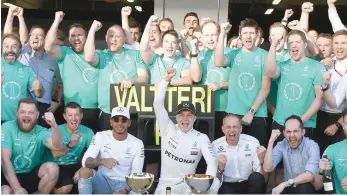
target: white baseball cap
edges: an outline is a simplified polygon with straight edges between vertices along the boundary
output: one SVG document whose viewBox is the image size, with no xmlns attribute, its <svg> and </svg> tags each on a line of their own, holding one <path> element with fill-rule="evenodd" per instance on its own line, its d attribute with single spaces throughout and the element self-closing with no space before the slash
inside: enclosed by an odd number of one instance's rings
<svg viewBox="0 0 347 195">
<path fill-rule="evenodd" d="M 130 116 L 129 109 L 125 107 L 116 107 L 112 109 L 111 118 L 115 117 L 116 116 L 123 116 L 129 119 L 130 119 Z"/>
</svg>

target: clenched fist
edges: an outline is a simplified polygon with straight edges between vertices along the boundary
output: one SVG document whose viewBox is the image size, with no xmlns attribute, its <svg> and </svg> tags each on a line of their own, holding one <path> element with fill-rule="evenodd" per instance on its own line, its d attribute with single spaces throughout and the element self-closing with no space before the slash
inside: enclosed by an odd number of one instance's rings
<svg viewBox="0 0 347 195">
<path fill-rule="evenodd" d="M 55 119 L 55 118 L 52 112 L 46 112 L 42 117 L 45 121 L 46 123 L 52 127 L 57 126 Z"/>
<path fill-rule="evenodd" d="M 39 91 L 41 87 L 41 85 L 37 75 L 35 75 L 35 79 L 36 78 L 32 85 L 32 91 Z"/>
<path fill-rule="evenodd" d="M 269 142 L 275 142 L 277 139 L 281 134 L 280 130 L 276 129 L 277 130 L 272 130 L 271 136 Z"/>
<path fill-rule="evenodd" d="M 263 146 L 261 146 L 257 148 L 257 155 L 261 165 L 262 164 L 263 164 L 265 156 L 266 150 L 267 149 Z"/>
<path fill-rule="evenodd" d="M 96 20 L 94 20 L 92 24 L 91 29 L 93 32 L 96 32 L 100 30 L 102 26 L 101 22 L 100 22 Z"/>
<path fill-rule="evenodd" d="M 218 161 L 218 170 L 222 171 L 224 170 L 226 166 L 227 158 L 226 156 L 222 154 L 223 155 L 219 155 L 217 159 Z"/>
<path fill-rule="evenodd" d="M 65 13 L 61 11 L 57 11 L 55 14 L 55 21 L 59 23 L 61 23 L 65 15 Z"/>
<path fill-rule="evenodd" d="M 124 6 L 126 7 L 123 7 L 121 11 L 121 15 L 126 17 L 130 16 L 132 12 L 132 8 L 128 6 Z"/>
<path fill-rule="evenodd" d="M 176 74 L 176 69 L 174 68 L 169 68 L 167 69 L 166 70 L 165 75 L 165 79 L 166 81 L 170 81 Z"/>
<path fill-rule="evenodd" d="M 313 12 L 314 8 L 313 4 L 309 2 L 306 2 L 302 4 L 302 12 L 309 13 Z"/>
<path fill-rule="evenodd" d="M 227 23 L 222 23 L 221 26 L 221 32 L 228 33 L 230 30 L 232 26 L 229 22 L 225 22 Z"/>
</svg>

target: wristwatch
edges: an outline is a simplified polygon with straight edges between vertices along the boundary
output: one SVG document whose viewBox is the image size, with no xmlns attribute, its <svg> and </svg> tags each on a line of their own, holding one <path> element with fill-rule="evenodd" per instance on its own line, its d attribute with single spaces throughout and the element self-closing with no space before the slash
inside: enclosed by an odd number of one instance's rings
<svg viewBox="0 0 347 195">
<path fill-rule="evenodd" d="M 326 88 L 323 88 L 321 85 L 321 89 L 323 93 L 324 92 L 328 90 L 329 89 L 329 85 L 328 84 Z"/>
<path fill-rule="evenodd" d="M 254 116 L 256 112 L 255 109 L 251 108 L 250 108 L 249 113 L 253 114 Z"/>
<path fill-rule="evenodd" d="M 290 179 L 287 181 L 290 186 L 296 187 L 296 186 L 293 179 Z"/>
<path fill-rule="evenodd" d="M 338 122 L 336 122 L 335 125 L 338 129 L 338 130 L 342 130 L 343 129 L 342 125 Z"/>
<path fill-rule="evenodd" d="M 197 57 L 199 55 L 197 54 L 190 54 L 190 58 Z"/>
</svg>

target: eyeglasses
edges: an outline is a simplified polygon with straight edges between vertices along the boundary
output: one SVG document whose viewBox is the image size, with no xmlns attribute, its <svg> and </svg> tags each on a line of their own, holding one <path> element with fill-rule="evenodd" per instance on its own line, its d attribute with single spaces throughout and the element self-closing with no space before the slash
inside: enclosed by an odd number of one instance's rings
<svg viewBox="0 0 347 195">
<path fill-rule="evenodd" d="M 129 120 L 128 119 L 124 117 L 119 117 L 121 118 L 113 118 L 114 122 L 117 123 L 121 121 L 121 123 L 125 123 Z"/>
</svg>

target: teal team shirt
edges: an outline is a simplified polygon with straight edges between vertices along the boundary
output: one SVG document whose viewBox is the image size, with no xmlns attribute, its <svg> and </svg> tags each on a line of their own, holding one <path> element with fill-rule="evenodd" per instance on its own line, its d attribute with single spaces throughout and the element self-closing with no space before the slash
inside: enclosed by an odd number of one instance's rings
<svg viewBox="0 0 347 195">
<path fill-rule="evenodd" d="M 138 77 L 137 73 L 137 69 L 146 69 L 145 63 L 143 61 L 140 55 L 139 51 L 123 48 L 123 51 L 119 54 L 112 54 L 109 50 L 97 51 L 99 58 L 99 65 L 98 65 L 100 69 L 99 73 L 98 88 L 98 106 L 102 111 L 106 113 L 110 113 L 110 84 L 114 84 L 127 79 L 137 78 Z"/>
<path fill-rule="evenodd" d="M 12 149 L 11 162 L 14 168 L 15 173 L 28 173 L 41 164 L 46 146 L 46 140 L 52 136 L 49 130 L 38 125 L 36 125 L 31 133 L 24 133 L 19 129 L 15 120 L 13 120 L 2 124 L 1 137 L 1 149 Z"/>
<path fill-rule="evenodd" d="M 228 82 L 229 80 L 230 68 L 231 70 L 230 66 L 222 67 L 216 67 L 216 66 L 214 62 L 214 54 L 215 50 L 204 49 L 198 53 L 198 60 L 200 65 L 202 69 L 202 73 L 201 84 L 205 85 L 209 83 L 215 83 Z M 214 92 L 215 102 L 215 111 L 225 111 L 227 105 L 228 97 L 228 90 L 224 89 L 220 89 Z M 232 49 L 224 47 L 224 54 L 230 53 Z"/>
<path fill-rule="evenodd" d="M 324 154 L 326 154 L 330 160 L 331 164 L 332 164 L 332 168 L 334 180 L 336 190 L 336 194 L 347 194 L 347 190 L 345 192 L 341 185 L 341 180 L 343 179 L 347 179 L 347 141 L 346 139 L 344 140 L 329 146 L 328 147 L 325 151 Z"/>
<path fill-rule="evenodd" d="M 308 110 L 312 103 L 315 98 L 315 94 L 314 85 L 321 85 L 322 81 L 322 74 L 325 70 L 324 66 L 317 61 L 307 58 L 306 57 L 303 61 L 299 62 L 294 62 L 290 60 L 280 64 L 280 76 L 278 79 L 278 86 L 277 105 L 275 113 L 273 119 L 281 125 L 285 125 L 284 124 L 285 119 L 292 115 L 296 115 L 301 116 Z M 304 125 L 305 127 L 309 127 L 316 128 L 316 119 L 317 115 L 315 114 Z"/>
<path fill-rule="evenodd" d="M 244 51 L 240 49 L 233 50 L 226 55 L 230 63 L 231 69 L 229 78 L 228 101 L 227 105 L 226 112 L 239 115 L 243 115 L 247 114 L 254 102 L 262 86 L 262 77 L 266 75 L 265 66 L 265 62 L 268 52 L 260 48 L 257 48 L 250 52 Z M 266 101 L 264 101 L 257 111 L 255 115 L 257 117 L 267 117 L 267 110 Z"/>
<path fill-rule="evenodd" d="M 275 107 L 276 107 L 277 101 L 278 84 L 276 79 L 273 79 L 271 83 L 271 86 L 270 91 L 268 97 L 269 100 L 271 104 Z M 276 53 L 276 64 L 279 65 L 282 63 L 287 61 L 291 59 L 289 52 L 287 49 L 284 49 L 283 52 L 279 53 Z"/>
<path fill-rule="evenodd" d="M 152 60 L 148 65 L 147 63 L 147 67 L 149 71 L 150 79 L 150 84 L 156 84 L 156 82 L 162 79 L 165 75 L 166 69 L 169 68 L 175 68 L 176 70 L 176 74 L 173 78 L 173 79 L 177 79 L 181 78 L 181 73 L 185 70 L 190 70 L 190 62 L 188 59 L 177 56 L 176 55 L 175 59 L 170 60 L 164 59 L 160 56 L 156 54 L 155 54 Z"/>
<path fill-rule="evenodd" d="M 16 119 L 16 113 L 18 104 L 21 99 L 25 98 L 30 96 L 30 90 L 32 89 L 32 85 L 36 78 L 34 73 L 31 67 L 23 65 L 17 61 L 13 64 L 8 64 L 2 57 L 1 62 L 1 71 L 3 74 L 2 78 L 4 82 L 1 85 L 1 121 L 5 122 Z"/>
<path fill-rule="evenodd" d="M 54 158 L 50 150 L 45 152 L 44 162 L 50 162 L 48 161 L 54 162 L 59 165 L 69 165 L 76 164 L 81 162 L 81 158 L 84 152 L 87 150 L 94 135 L 93 131 L 89 128 L 85 126 L 81 125 L 80 125 L 76 133 L 77 134 L 81 136 L 79 142 L 71 149 L 70 149 L 68 153 L 63 156 L 59 158 Z M 70 143 L 72 134 L 67 130 L 66 125 L 67 124 L 61 124 L 63 125 L 59 125 L 59 130 L 62 136 L 64 146 Z"/>
<path fill-rule="evenodd" d="M 61 58 L 57 59 L 63 83 L 64 96 L 64 100 L 65 104 L 73 101 L 79 104 L 83 108 L 97 108 L 97 97 L 98 67 L 96 66 L 94 67 L 88 64 L 85 60 L 83 52 L 78 54 L 73 51 L 71 47 L 61 46 Z"/>
</svg>

